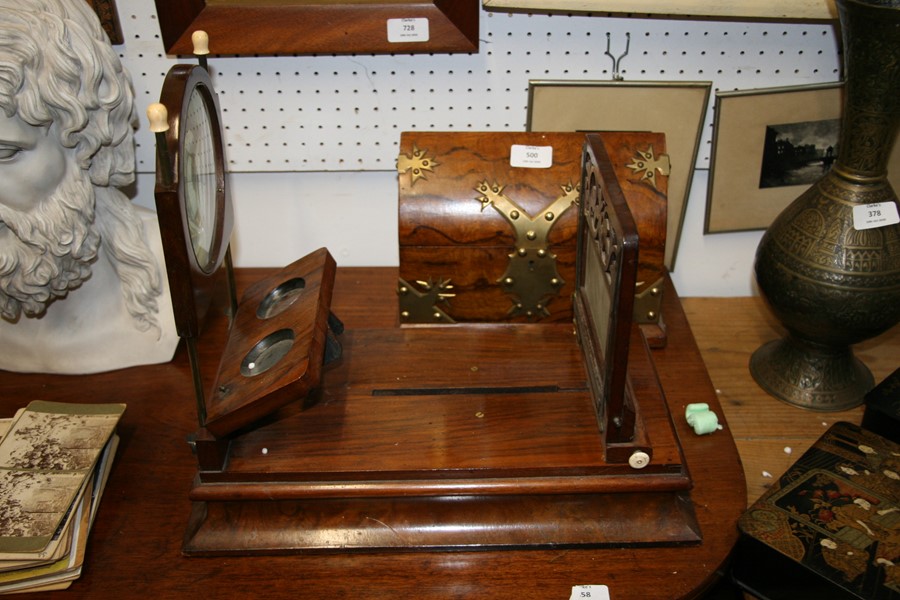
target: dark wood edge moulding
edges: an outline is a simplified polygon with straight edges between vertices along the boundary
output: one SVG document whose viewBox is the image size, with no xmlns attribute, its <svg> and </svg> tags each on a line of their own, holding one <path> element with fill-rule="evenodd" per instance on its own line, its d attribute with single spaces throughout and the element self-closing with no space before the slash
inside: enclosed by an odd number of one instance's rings
<svg viewBox="0 0 900 600">
<path fill-rule="evenodd" d="M 382 2 L 370 1 L 341 2 L 322 0 L 284 0 L 267 3 L 243 0 L 155 0 L 164 45 L 167 53 L 175 55 L 188 55 L 192 53 L 191 34 L 198 29 L 209 33 L 211 53 L 221 55 L 353 54 L 464 53 L 478 52 L 480 0 L 447 0 Z M 403 18 L 428 18 L 429 34 L 427 41 L 391 42 L 387 41 L 387 20 Z"/>
</svg>

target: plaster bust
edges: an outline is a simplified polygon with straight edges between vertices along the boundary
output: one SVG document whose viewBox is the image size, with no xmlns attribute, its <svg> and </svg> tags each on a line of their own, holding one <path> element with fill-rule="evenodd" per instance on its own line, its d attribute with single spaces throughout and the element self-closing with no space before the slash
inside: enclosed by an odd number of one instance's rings
<svg viewBox="0 0 900 600">
<path fill-rule="evenodd" d="M 90 373 L 171 360 L 177 341 L 156 214 L 135 206 L 119 188 L 135 183 L 134 128 L 137 121 L 130 81 L 91 8 L 83 0 L 0 0 L 0 369 L 25 372 Z"/>
</svg>

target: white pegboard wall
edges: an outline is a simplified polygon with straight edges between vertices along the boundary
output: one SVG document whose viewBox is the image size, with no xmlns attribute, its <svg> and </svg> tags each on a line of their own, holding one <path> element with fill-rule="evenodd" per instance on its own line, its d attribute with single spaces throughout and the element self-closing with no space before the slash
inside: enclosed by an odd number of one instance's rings
<svg viewBox="0 0 900 600">
<path fill-rule="evenodd" d="M 837 28 L 828 24 L 807 24 L 596 16 L 587 15 L 481 12 L 481 50 L 476 54 L 237 57 L 212 57 L 210 62 L 222 109 L 228 166 L 233 172 L 394 170 L 401 130 L 525 130 L 529 80 L 610 80 L 613 75 L 613 61 L 606 54 L 607 40 L 614 57 L 629 49 L 618 65 L 625 81 L 712 81 L 714 90 L 751 89 L 837 81 L 840 77 Z M 133 77 L 141 113 L 158 98 L 164 75 L 177 60 L 164 54 L 153 0 L 133 0 L 118 3 L 126 43 L 116 48 Z M 138 171 L 151 172 L 154 167 L 153 139 L 143 122 L 138 135 Z M 711 98 L 697 168 L 708 167 L 713 114 Z"/>
</svg>

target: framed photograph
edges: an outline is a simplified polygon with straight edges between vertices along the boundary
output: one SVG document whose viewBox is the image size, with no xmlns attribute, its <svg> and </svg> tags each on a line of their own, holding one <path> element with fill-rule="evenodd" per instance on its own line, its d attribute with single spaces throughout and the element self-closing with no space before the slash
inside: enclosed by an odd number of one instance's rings
<svg viewBox="0 0 900 600">
<path fill-rule="evenodd" d="M 647 0 L 637 3 L 632 0 L 483 0 L 483 6 L 488 10 L 497 9 L 540 11 L 591 12 L 606 12 L 644 15 L 649 14 L 656 14 L 690 16 L 715 16 L 719 17 L 803 20 L 827 20 L 838 19 L 834 0 L 720 0 L 716 1 L 702 0 Z"/>
<path fill-rule="evenodd" d="M 824 174 L 837 157 L 842 97 L 842 83 L 831 83 L 802 86 L 725 92 L 716 94 L 713 142 L 704 232 L 711 233 L 765 229 L 784 208 Z M 900 188 L 900 144 L 895 144 L 888 166 L 889 179 L 896 190 Z"/>
<path fill-rule="evenodd" d="M 675 257 L 710 95 L 711 82 L 561 81 L 530 81 L 527 129 L 531 131 L 651 131 L 665 134 L 667 150 L 672 165 L 668 183 L 668 207 L 665 264 L 670 270 L 674 268 Z"/>
<path fill-rule="evenodd" d="M 478 52 L 480 0 L 428 1 L 406 0 L 155 0 L 164 47 L 169 54 L 191 55 L 192 51 L 191 34 L 198 29 L 206 31 L 210 39 L 210 51 L 216 54 L 242 55 L 390 53 L 429 53 Z"/>
</svg>

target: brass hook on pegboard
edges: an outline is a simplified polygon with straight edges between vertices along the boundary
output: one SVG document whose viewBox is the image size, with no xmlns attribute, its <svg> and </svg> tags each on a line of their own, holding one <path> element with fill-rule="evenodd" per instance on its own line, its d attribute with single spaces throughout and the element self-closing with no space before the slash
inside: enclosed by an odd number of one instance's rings
<svg viewBox="0 0 900 600">
<path fill-rule="evenodd" d="M 623 58 L 628 55 L 630 47 L 630 32 L 626 32 L 626 47 L 624 52 L 616 58 L 611 52 L 611 35 L 608 31 L 606 35 L 607 39 L 607 48 L 605 54 L 610 57 L 613 63 L 613 71 L 612 78 L 616 81 L 620 81 L 624 79 L 620 74 L 620 63 Z"/>
</svg>

